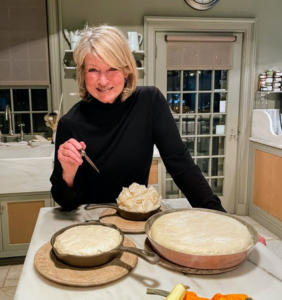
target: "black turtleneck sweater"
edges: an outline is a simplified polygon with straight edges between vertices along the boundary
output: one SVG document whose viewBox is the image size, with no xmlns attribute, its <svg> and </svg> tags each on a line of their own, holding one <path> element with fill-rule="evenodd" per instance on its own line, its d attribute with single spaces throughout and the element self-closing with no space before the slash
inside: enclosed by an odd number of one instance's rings
<svg viewBox="0 0 282 300">
<path fill-rule="evenodd" d="M 82 204 L 115 202 L 123 187 L 127 187 L 134 182 L 147 185 L 152 158 L 154 144 L 156 145 L 167 170 L 193 207 L 207 208 L 224 211 L 219 199 L 212 191 L 197 165 L 195 165 L 182 140 L 165 98 L 156 87 L 138 87 L 134 93 L 122 103 L 119 98 L 112 104 L 105 104 L 94 98 L 89 102 L 80 101 L 71 108 L 68 113 L 61 118 L 57 129 L 55 147 L 55 167 L 50 179 L 52 184 L 51 192 L 55 201 L 66 210 L 71 210 Z M 85 161 L 78 169 L 74 181 L 73 188 L 68 188 L 62 177 L 62 168 L 57 156 L 58 147 L 71 138 L 86 142 L 86 152 L 99 169 L 100 175 Z"/>
</svg>

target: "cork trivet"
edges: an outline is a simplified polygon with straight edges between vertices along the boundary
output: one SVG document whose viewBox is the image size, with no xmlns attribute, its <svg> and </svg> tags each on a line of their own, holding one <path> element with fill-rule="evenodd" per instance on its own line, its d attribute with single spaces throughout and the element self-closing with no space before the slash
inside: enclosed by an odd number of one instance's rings
<svg viewBox="0 0 282 300">
<path fill-rule="evenodd" d="M 239 265 L 234 267 L 222 269 L 214 269 L 210 270 L 200 269 L 191 268 L 179 265 L 176 264 L 165 259 L 161 256 L 160 257 L 160 261 L 158 264 L 168 269 L 186 274 L 203 275 L 208 275 L 219 274 L 227 272 L 236 269 Z M 145 243 L 144 245 L 146 250 L 151 251 L 156 253 L 156 252 L 151 245 L 151 244 L 148 238 L 146 238 Z"/>
<path fill-rule="evenodd" d="M 99 218 L 101 223 L 108 223 L 116 225 L 121 230 L 126 233 L 144 233 L 145 231 L 145 221 L 133 221 L 122 218 L 117 212 L 117 210 L 113 208 L 109 208 L 107 209 L 106 209 L 101 213 Z"/>
<path fill-rule="evenodd" d="M 39 273 L 48 279 L 57 283 L 70 286 L 79 286 L 83 287 L 90 286 L 97 286 L 109 283 L 117 280 L 127 275 L 137 264 L 137 256 L 126 252 L 122 252 L 117 255 L 118 256 L 108 263 L 97 267 L 89 268 L 78 268 L 69 266 L 59 261 L 54 254 L 50 242 L 48 242 L 39 249 L 35 255 L 34 262 L 36 268 Z M 132 247 L 136 247 L 132 241 L 125 237 L 123 244 L 125 246 Z"/>
<path fill-rule="evenodd" d="M 144 221 L 134 221 L 125 219 L 121 217 L 118 213 L 116 209 L 112 208 L 108 208 L 103 211 L 100 215 L 99 219 L 101 223 L 108 223 L 113 224 L 115 225 L 125 233 L 145 233 L 145 228 L 146 220 Z M 161 211 L 165 210 L 163 209 L 165 208 L 161 207 Z"/>
</svg>

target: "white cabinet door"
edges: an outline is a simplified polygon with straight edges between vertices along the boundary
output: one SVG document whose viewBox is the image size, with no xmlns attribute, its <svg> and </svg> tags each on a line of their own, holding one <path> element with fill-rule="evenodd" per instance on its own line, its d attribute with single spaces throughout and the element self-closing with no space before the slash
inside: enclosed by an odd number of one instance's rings
<svg viewBox="0 0 282 300">
<path fill-rule="evenodd" d="M 234 212 L 236 189 L 237 136 L 238 132 L 239 99 L 240 91 L 241 67 L 242 45 L 242 34 L 235 33 L 237 38 L 234 44 L 233 66 L 232 70 L 167 70 L 166 65 L 166 47 L 165 36 L 168 32 L 156 32 L 156 71 L 155 84 L 162 92 L 166 97 L 171 109 L 171 111 L 177 124 L 182 138 L 195 162 L 200 168 L 213 190 L 220 198 L 225 209 L 230 213 Z M 178 189 L 168 173 L 165 180 L 166 198 L 184 197 Z"/>
</svg>

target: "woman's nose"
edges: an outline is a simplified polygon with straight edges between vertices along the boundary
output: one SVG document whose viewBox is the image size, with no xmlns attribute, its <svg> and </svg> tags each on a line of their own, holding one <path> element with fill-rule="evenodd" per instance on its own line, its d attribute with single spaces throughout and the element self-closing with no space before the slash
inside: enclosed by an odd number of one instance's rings
<svg viewBox="0 0 282 300">
<path fill-rule="evenodd" d="M 108 83 L 109 80 L 108 79 L 106 72 L 100 72 L 99 75 L 99 80 L 100 84 L 105 85 L 107 83 Z"/>
</svg>

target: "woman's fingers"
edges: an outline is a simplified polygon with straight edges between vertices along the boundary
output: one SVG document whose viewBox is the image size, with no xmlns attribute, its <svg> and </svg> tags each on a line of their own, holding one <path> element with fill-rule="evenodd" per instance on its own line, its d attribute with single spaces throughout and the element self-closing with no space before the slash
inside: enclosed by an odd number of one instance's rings
<svg viewBox="0 0 282 300">
<path fill-rule="evenodd" d="M 59 147 L 58 152 L 58 158 L 61 163 L 61 164 L 68 163 L 72 164 L 81 165 L 83 161 L 82 158 L 82 157 L 79 151 L 80 150 L 84 147 L 85 147 L 85 145 L 82 141 L 83 144 L 82 144 L 78 142 L 74 139 L 70 139 Z"/>
</svg>

